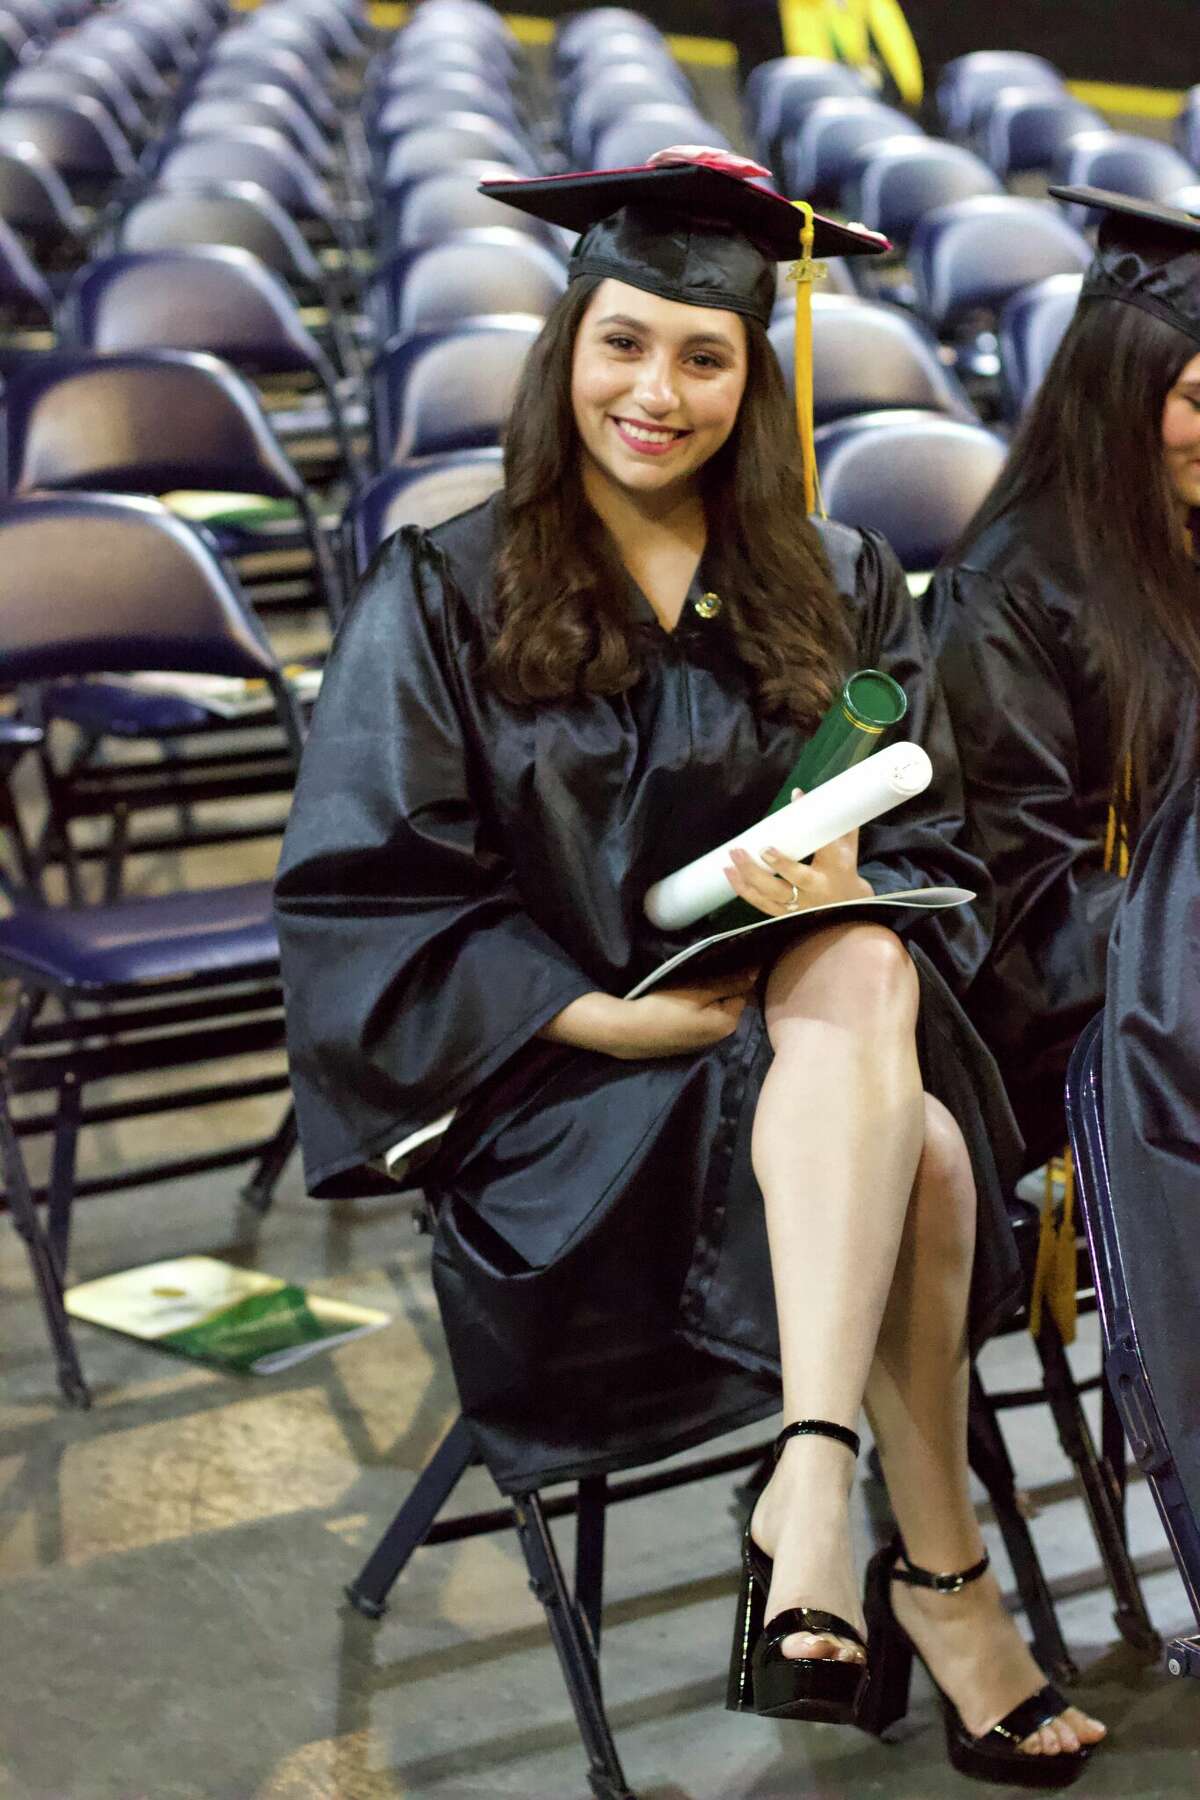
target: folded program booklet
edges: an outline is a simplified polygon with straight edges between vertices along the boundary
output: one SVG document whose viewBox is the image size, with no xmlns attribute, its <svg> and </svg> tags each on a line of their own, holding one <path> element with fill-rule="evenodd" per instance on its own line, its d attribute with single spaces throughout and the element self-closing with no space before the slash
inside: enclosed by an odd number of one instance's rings
<svg viewBox="0 0 1200 1800">
<path fill-rule="evenodd" d="M 705 937 L 685 947 L 635 985 L 625 997 L 633 1000 L 668 980 L 678 986 L 697 980 L 708 981 L 745 967 L 769 954 L 778 954 L 778 944 L 749 942 L 760 932 L 786 930 L 797 936 L 812 928 L 831 924 L 878 918 L 885 922 L 897 910 L 933 911 L 960 906 L 975 900 L 974 891 L 953 887 L 932 887 L 879 894 L 804 909 L 797 912 L 763 917 L 751 923 Z"/>
<path fill-rule="evenodd" d="M 145 1265 L 74 1286 L 63 1295 L 68 1314 L 235 1373 L 269 1374 L 388 1324 L 389 1314 L 310 1293 L 280 1278 L 196 1255 Z"/>
<path fill-rule="evenodd" d="M 973 891 L 955 887 L 932 887 L 894 892 L 807 908 L 794 914 L 763 916 L 750 924 L 715 933 L 686 946 L 635 985 L 624 998 L 636 999 L 669 979 L 679 986 L 695 980 L 709 981 L 742 969 L 781 948 L 776 940 L 760 944 L 745 941 L 762 931 L 785 932 L 797 937 L 809 929 L 850 920 L 890 922 L 896 913 L 905 909 L 930 912 L 968 904 L 976 898 Z M 418 1148 L 442 1136 L 455 1116 L 449 1112 L 392 1146 L 382 1160 L 386 1171 L 394 1180 L 403 1181 L 409 1172 L 411 1158 Z"/>
</svg>

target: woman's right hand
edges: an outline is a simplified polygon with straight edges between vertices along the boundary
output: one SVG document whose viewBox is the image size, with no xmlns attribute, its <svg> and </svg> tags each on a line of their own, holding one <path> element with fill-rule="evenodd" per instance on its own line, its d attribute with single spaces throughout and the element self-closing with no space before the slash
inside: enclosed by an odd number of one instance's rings
<svg viewBox="0 0 1200 1800">
<path fill-rule="evenodd" d="M 623 1060 L 651 1059 L 700 1052 L 733 1033 L 755 981 L 754 971 L 715 983 L 657 990 L 632 1001 L 597 993 L 584 995 L 565 1008 L 537 1034 L 544 1039 L 610 1055 Z"/>
</svg>

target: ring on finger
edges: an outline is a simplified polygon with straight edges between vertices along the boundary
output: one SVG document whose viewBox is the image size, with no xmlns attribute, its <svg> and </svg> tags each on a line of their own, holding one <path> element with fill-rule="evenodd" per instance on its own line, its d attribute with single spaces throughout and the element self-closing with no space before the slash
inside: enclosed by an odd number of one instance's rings
<svg viewBox="0 0 1200 1800">
<path fill-rule="evenodd" d="M 784 910 L 790 914 L 800 909 L 801 901 L 800 889 L 793 882 L 790 886 L 790 897 L 785 906 Z"/>
</svg>

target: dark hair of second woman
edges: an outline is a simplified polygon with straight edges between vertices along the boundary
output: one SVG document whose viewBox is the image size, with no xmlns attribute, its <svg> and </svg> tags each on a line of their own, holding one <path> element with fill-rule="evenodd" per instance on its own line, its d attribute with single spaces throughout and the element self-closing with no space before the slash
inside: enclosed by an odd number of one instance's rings
<svg viewBox="0 0 1200 1800">
<path fill-rule="evenodd" d="M 1105 683 L 1113 761 L 1113 803 L 1126 840 L 1132 845 L 1153 801 L 1158 762 L 1171 733 L 1172 717 L 1187 673 L 1200 685 L 1200 616 L 1195 607 L 1196 573 L 1163 456 L 1162 418 L 1167 397 L 1196 348 L 1171 325 L 1131 304 L 1101 299 L 1087 301 L 1075 314 L 1031 409 L 1019 427 L 1000 478 L 949 558 L 957 561 L 988 526 L 1021 504 L 1051 493 L 1061 502 L 1063 530 L 1091 601 L 1086 625 L 1099 657 Z"/>
<path fill-rule="evenodd" d="M 628 583 L 606 529 L 585 498 L 571 397 L 571 364 L 576 333 L 600 277 L 575 280 L 554 308 L 528 357 L 510 417 L 505 444 L 505 505 L 497 583 L 497 634 L 488 663 L 492 679 L 505 697 L 518 705 L 624 691 L 638 680 L 646 637 L 627 605 Z M 722 597 L 741 658 L 752 672 L 764 711 L 791 717 L 800 728 L 812 729 L 849 665 L 850 630 L 817 534 L 806 517 L 799 445 L 781 370 L 762 326 L 746 318 L 747 382 L 734 431 L 703 471 L 707 524 L 705 578 Z"/>
</svg>

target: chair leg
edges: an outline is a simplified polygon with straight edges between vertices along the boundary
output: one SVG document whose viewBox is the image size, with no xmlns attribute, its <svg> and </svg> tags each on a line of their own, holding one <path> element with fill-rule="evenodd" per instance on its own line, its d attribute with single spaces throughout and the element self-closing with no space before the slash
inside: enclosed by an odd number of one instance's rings
<svg viewBox="0 0 1200 1800">
<path fill-rule="evenodd" d="M 444 1504 L 469 1466 L 478 1459 L 465 1421 L 460 1416 L 422 1472 L 410 1494 L 354 1581 L 345 1588 L 346 1599 L 363 1615 L 376 1620 L 385 1614 L 389 1592 L 412 1556 L 425 1539 Z"/>
<path fill-rule="evenodd" d="M 294 1105 L 290 1106 L 279 1128 L 260 1158 L 252 1174 L 241 1190 L 241 1197 L 252 1209 L 263 1216 L 268 1212 L 273 1202 L 277 1184 L 298 1142 L 298 1129 Z"/>
<path fill-rule="evenodd" d="M 514 1515 L 533 1590 L 545 1608 L 548 1624 L 588 1760 L 588 1781 L 596 1800 L 637 1800 L 626 1782 L 600 1694 L 597 1665 L 579 1613 L 567 1589 L 540 1497 L 535 1491 L 514 1497 Z"/>
<path fill-rule="evenodd" d="M 25 1243 L 57 1365 L 59 1386 L 68 1403 L 85 1409 L 91 1405 L 91 1397 L 77 1354 L 63 1302 L 63 1274 L 50 1241 L 39 1220 L 22 1153 L 9 1108 L 9 1086 L 4 1062 L 0 1059 L 0 1165 L 15 1226 Z"/>
<path fill-rule="evenodd" d="M 1030 1627 L 1035 1655 L 1049 1678 L 1068 1684 L 1079 1675 L 1063 1639 L 1053 1601 L 1028 1526 L 1017 1500 L 1014 1471 L 995 1412 L 977 1371 L 971 1373 L 968 1431 L 969 1464 L 987 1490 L 1009 1556 L 1021 1601 Z"/>
<path fill-rule="evenodd" d="M 588 1633 L 594 1659 L 599 1657 L 602 1622 L 606 1519 L 607 1481 L 605 1475 L 582 1478 L 579 1482 L 576 1523 L 575 1585 L 575 1607 Z"/>
<path fill-rule="evenodd" d="M 1045 1390 L 1063 1449 L 1076 1469 L 1107 1579 L 1117 1605 L 1113 1618 L 1123 1638 L 1135 1649 L 1157 1655 L 1162 1643 L 1151 1622 L 1127 1546 L 1119 1485 L 1110 1467 L 1099 1458 L 1060 1335 L 1052 1319 L 1045 1317 L 1035 1342 L 1044 1373 Z"/>
</svg>

